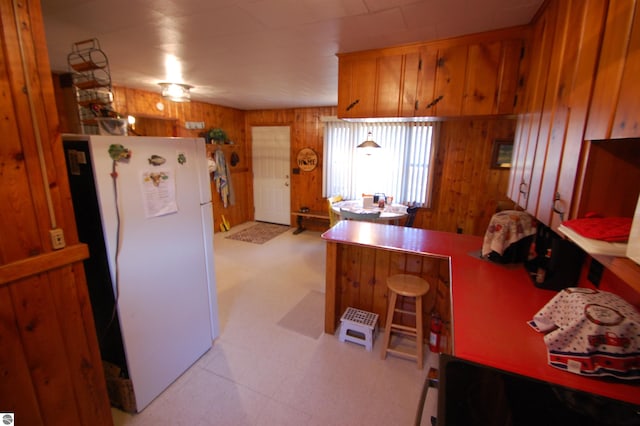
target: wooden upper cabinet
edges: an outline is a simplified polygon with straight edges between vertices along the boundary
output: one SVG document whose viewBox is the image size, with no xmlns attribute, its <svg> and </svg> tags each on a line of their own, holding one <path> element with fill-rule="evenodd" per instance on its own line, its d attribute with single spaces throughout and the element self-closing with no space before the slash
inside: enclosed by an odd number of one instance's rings
<svg viewBox="0 0 640 426">
<path fill-rule="evenodd" d="M 439 49 L 435 72 L 436 77 L 435 82 L 434 99 L 428 101 L 424 99 L 425 107 L 424 111 L 421 109 L 418 115 L 446 117 L 453 117 L 462 115 L 462 102 L 465 89 L 465 76 L 467 63 L 468 45 L 460 45 Z"/>
<path fill-rule="evenodd" d="M 640 136 L 640 125 L 637 112 L 640 107 L 640 101 L 638 94 L 640 87 L 640 82 L 637 77 L 640 72 L 640 57 L 638 53 L 640 46 L 640 9 L 636 0 L 610 0 L 609 5 L 595 83 L 585 136 L 586 140 L 597 140 L 613 138 L 628 138 Z"/>
<path fill-rule="evenodd" d="M 601 39 L 601 34 L 606 14 L 606 4 L 598 0 L 564 0 L 550 3 L 534 24 L 531 48 L 531 68 L 524 98 L 524 111 L 519 117 L 515 160 L 512 169 L 510 196 L 542 223 L 555 229 L 563 221 L 573 217 L 572 208 L 577 171 L 583 147 L 584 131 Z M 522 190 L 527 195 L 523 198 L 518 189 Z"/>
<path fill-rule="evenodd" d="M 374 108 L 376 77 L 376 70 L 377 58 L 373 57 L 356 58 L 346 58 L 340 57 L 339 62 L 338 95 L 338 117 L 351 118 L 374 117 Z"/>
<path fill-rule="evenodd" d="M 620 94 L 612 129 L 612 138 L 635 138 L 640 137 L 640 81 L 638 77 L 640 74 L 640 4 L 635 1 L 635 9 L 627 54 L 621 82 Z"/>
<path fill-rule="evenodd" d="M 406 52 L 402 50 L 396 52 L 388 51 L 374 51 L 362 53 L 339 55 L 338 104 L 338 116 L 342 118 L 393 117 L 413 116 L 415 107 L 417 79 L 420 60 L 418 49 L 411 49 Z"/>
<path fill-rule="evenodd" d="M 416 51 L 405 54 L 401 54 L 379 57 L 377 63 L 377 79 L 375 101 L 375 116 L 380 117 L 410 117 L 414 115 L 416 95 L 417 79 L 420 57 L 419 53 Z"/>
<path fill-rule="evenodd" d="M 342 118 L 391 117 L 450 117 L 513 114 L 515 109 L 515 99 L 520 86 L 520 67 L 524 30 L 520 28 L 511 29 L 426 43 L 422 43 L 369 51 L 339 54 L 338 101 L 338 116 Z"/>
</svg>

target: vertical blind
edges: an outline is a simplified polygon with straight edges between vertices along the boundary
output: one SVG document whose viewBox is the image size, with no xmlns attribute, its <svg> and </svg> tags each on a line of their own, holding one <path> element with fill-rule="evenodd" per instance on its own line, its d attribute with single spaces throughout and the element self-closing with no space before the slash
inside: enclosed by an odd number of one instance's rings
<svg viewBox="0 0 640 426">
<path fill-rule="evenodd" d="M 387 196 L 394 196 L 394 203 L 412 204 L 428 207 L 430 203 L 435 133 L 437 129 L 436 123 L 418 122 L 365 122 L 350 122 L 335 120 L 325 122 L 323 174 L 323 193 L 325 197 L 340 195 L 348 199 L 361 198 L 362 194 L 383 193 Z M 355 148 L 366 139 L 368 132 L 372 132 L 372 139 L 382 148 Z"/>
</svg>

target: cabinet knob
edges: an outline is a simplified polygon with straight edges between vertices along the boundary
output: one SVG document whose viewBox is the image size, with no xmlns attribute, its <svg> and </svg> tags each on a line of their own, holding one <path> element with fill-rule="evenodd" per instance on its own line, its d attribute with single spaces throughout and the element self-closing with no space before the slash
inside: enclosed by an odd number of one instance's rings
<svg viewBox="0 0 640 426">
<path fill-rule="evenodd" d="M 356 99 L 355 101 L 350 104 L 346 107 L 346 111 L 348 111 L 352 109 L 354 107 L 359 103 L 359 99 Z"/>
<path fill-rule="evenodd" d="M 527 184 L 525 182 L 521 182 L 520 187 L 519 185 L 519 190 L 520 194 L 526 195 L 528 191 Z"/>
<path fill-rule="evenodd" d="M 561 222 L 562 221 L 564 221 L 564 215 L 566 211 L 564 203 L 558 191 L 556 193 L 553 200 L 553 204 L 552 208 L 555 213 L 559 214 Z"/>
</svg>

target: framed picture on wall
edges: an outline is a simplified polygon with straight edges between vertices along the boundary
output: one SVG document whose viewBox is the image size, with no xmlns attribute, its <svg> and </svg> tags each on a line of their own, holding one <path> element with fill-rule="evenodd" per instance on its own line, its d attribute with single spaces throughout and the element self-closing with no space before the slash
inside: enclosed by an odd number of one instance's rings
<svg viewBox="0 0 640 426">
<path fill-rule="evenodd" d="M 509 139 L 494 139 L 493 144 L 490 167 L 496 169 L 509 169 L 511 166 L 513 150 L 513 140 Z"/>
</svg>

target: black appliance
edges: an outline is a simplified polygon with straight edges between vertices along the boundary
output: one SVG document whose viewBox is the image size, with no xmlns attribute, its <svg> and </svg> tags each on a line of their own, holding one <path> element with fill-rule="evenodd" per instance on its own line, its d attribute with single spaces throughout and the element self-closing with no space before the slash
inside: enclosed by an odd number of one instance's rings
<svg viewBox="0 0 640 426">
<path fill-rule="evenodd" d="M 91 165 L 91 153 L 86 142 L 82 140 L 64 140 L 64 146 L 65 154 L 67 158 L 67 170 L 79 240 L 89 245 L 90 257 L 83 261 L 91 305 L 94 317 L 94 323 L 101 353 L 102 360 L 107 361 L 120 367 L 124 377 L 128 376 L 127 366 L 119 319 L 108 262 L 97 192 L 94 182 L 94 173 Z M 69 155 L 69 151 L 82 154 L 86 160 L 82 165 L 72 160 L 77 157 Z"/>
<path fill-rule="evenodd" d="M 548 227 L 542 224 L 538 224 L 535 237 L 535 251 L 536 255 L 533 259 L 527 260 L 524 264 L 535 286 L 540 288 L 558 291 L 565 288 L 578 286 L 580 274 L 585 256 L 585 252 L 572 242 L 561 237 Z"/>
<path fill-rule="evenodd" d="M 640 406 L 549 383 L 471 362 L 442 353 L 440 357 L 437 422 L 438 426 L 565 426 L 628 426 L 640 424 Z"/>
</svg>

